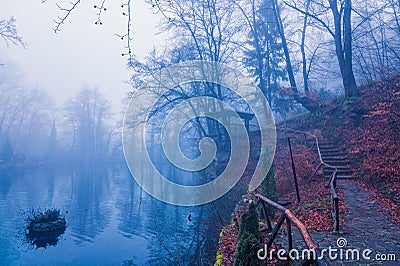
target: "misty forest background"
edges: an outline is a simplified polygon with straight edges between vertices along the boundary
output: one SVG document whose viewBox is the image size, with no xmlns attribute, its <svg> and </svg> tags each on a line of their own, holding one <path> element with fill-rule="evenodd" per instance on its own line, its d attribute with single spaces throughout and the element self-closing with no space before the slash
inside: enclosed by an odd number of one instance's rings
<svg viewBox="0 0 400 266">
<path fill-rule="evenodd" d="M 99 90 L 88 85 L 83 85 L 79 93 L 59 107 L 40 89 L 25 86 L 17 67 L 4 60 L 0 63 L 0 167 L 69 163 L 124 162 L 121 139 L 123 111 L 130 97 L 150 73 L 179 62 L 190 60 L 205 60 L 226 63 L 248 73 L 261 88 L 268 100 L 277 120 L 282 120 L 307 110 L 316 114 L 334 100 L 358 97 L 358 86 L 387 78 L 399 73 L 400 53 L 400 1 L 390 0 L 383 1 L 343 0 L 239 0 L 180 0 L 168 1 L 147 1 L 154 13 L 161 17 L 158 28 L 169 36 L 164 45 L 153 48 L 145 58 L 137 58 L 132 52 L 133 43 L 130 35 L 131 5 L 125 14 L 128 22 L 127 34 L 119 37 L 127 44 L 121 60 L 128 60 L 127 65 L 132 71 L 132 76 L 128 78 L 133 90 L 121 96 L 121 112 L 114 113 L 111 104 Z M 18 23 L 14 18 L 0 18 L 0 33 L 5 45 L 24 45 L 24 38 L 17 33 Z M 69 18 L 69 11 L 75 11 L 76 5 L 67 6 L 60 10 L 60 17 L 66 20 L 56 22 L 56 32 Z M 169 104 L 176 104 L 185 99 L 198 95 L 181 91 L 171 96 Z M 215 88 L 205 86 L 201 94 L 216 97 L 225 97 L 215 92 Z M 100 13 L 97 22 L 99 26 L 105 13 Z M 106 6 L 100 6 L 93 6 L 98 9 Z M 133 25 L 140 28 L 146 25 Z"/>
</svg>

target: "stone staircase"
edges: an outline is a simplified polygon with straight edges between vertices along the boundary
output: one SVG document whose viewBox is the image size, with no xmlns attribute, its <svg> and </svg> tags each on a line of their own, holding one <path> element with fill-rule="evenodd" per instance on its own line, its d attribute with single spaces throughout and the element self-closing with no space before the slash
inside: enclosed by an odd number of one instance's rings
<svg viewBox="0 0 400 266">
<path fill-rule="evenodd" d="M 321 156 L 324 162 L 337 168 L 337 180 L 344 179 L 354 179 L 353 175 L 353 171 L 351 170 L 350 163 L 348 159 L 342 150 L 330 143 L 325 142 L 319 144 L 320 152 L 321 152 Z M 329 179 L 332 174 L 334 170 L 328 167 L 324 167 L 323 171 L 325 178 Z"/>
</svg>

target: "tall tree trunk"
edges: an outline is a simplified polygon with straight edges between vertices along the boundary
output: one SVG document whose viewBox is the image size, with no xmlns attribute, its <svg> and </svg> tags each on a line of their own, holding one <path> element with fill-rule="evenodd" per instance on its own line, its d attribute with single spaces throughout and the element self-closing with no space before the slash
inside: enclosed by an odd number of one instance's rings
<svg viewBox="0 0 400 266">
<path fill-rule="evenodd" d="M 267 43 L 267 48 L 266 55 L 267 53 L 266 60 L 266 85 L 268 89 L 268 101 L 271 107 L 272 107 L 272 95 L 271 78 L 271 74 L 270 57 L 270 45 L 271 44 Z"/>
<path fill-rule="evenodd" d="M 341 8 L 338 11 L 337 0 L 329 0 L 330 7 L 334 18 L 334 28 L 335 26 L 334 37 L 335 47 L 341 74 L 345 91 L 345 97 L 347 98 L 358 95 L 357 90 L 352 64 L 352 43 L 351 20 L 351 0 L 345 0 L 344 5 L 344 10 Z M 341 22 L 342 16 L 342 11 L 344 11 L 343 18 L 343 31 Z M 344 48 L 342 42 L 342 32 L 344 36 Z"/>
<path fill-rule="evenodd" d="M 292 91 L 296 93 L 297 94 L 298 92 L 296 83 L 290 58 L 290 55 L 284 31 L 283 23 L 281 17 L 278 5 L 277 0 L 273 0 L 273 10 L 274 14 L 277 24 L 278 31 L 282 41 L 283 50 L 284 50 L 286 64 L 286 68 L 288 76 Z"/>
<path fill-rule="evenodd" d="M 282 41 L 282 47 L 284 51 L 287 72 L 292 92 L 294 92 L 293 96 L 296 101 L 300 103 L 303 107 L 312 112 L 314 112 L 320 108 L 319 103 L 312 99 L 306 96 L 300 96 L 298 92 L 293 70 L 290 58 L 290 55 L 284 31 L 283 23 L 281 17 L 280 11 L 278 5 L 277 0 L 273 0 L 273 10 L 277 25 L 278 31 Z"/>
<path fill-rule="evenodd" d="M 341 15 L 338 10 L 337 4 L 337 0 L 329 0 L 330 7 L 333 15 L 334 21 L 334 35 L 335 49 L 338 60 L 340 71 L 343 79 L 345 65 L 345 61 L 343 48 L 342 41 L 342 32 L 341 19 Z"/>
<path fill-rule="evenodd" d="M 304 91 L 306 95 L 309 95 L 308 76 L 307 65 L 305 49 L 305 41 L 307 25 L 309 8 L 310 4 L 310 0 L 307 0 L 306 7 L 306 14 L 304 15 L 304 19 L 302 32 L 301 45 L 302 65 L 302 71 L 304 87 Z"/>
<path fill-rule="evenodd" d="M 344 13 L 344 44 L 345 66 L 344 73 L 343 77 L 346 97 L 358 96 L 358 92 L 356 83 L 353 70 L 352 61 L 352 40 L 351 17 L 351 11 L 352 7 L 351 4 L 351 0 L 345 0 Z"/>
</svg>

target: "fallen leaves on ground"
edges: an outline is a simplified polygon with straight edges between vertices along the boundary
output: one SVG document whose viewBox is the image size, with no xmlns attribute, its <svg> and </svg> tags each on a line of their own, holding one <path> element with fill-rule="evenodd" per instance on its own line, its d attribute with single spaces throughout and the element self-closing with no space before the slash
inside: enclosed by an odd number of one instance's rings
<svg viewBox="0 0 400 266">
<path fill-rule="evenodd" d="M 289 149 L 287 139 L 278 131 L 278 142 L 274 161 L 275 177 L 277 181 L 278 188 L 279 200 L 290 201 L 292 204 L 288 207 L 293 213 L 308 229 L 316 231 L 331 231 L 333 227 L 333 221 L 331 213 L 332 209 L 331 191 L 325 187 L 327 180 L 318 174 L 312 178 L 310 183 L 310 178 L 312 174 L 318 166 L 320 160 L 315 160 L 318 155 L 316 149 L 312 148 L 312 141 L 305 145 L 302 138 L 296 140 L 296 134 L 292 138 L 292 151 L 295 164 L 297 180 L 299 185 L 300 203 L 297 202 Z M 339 201 L 340 225 L 343 225 L 343 218 L 346 213 L 346 209 L 343 203 L 343 192 L 338 192 Z"/>
</svg>

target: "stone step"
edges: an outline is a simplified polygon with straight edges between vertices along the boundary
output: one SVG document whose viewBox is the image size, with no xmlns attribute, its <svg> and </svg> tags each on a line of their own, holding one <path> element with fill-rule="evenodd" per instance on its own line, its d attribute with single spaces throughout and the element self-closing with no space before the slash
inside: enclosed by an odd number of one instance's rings
<svg viewBox="0 0 400 266">
<path fill-rule="evenodd" d="M 337 180 L 343 180 L 353 179 L 357 178 L 351 175 L 339 175 L 335 178 L 337 178 Z M 325 178 L 328 179 L 332 176 L 330 175 L 325 175 Z"/>
<path fill-rule="evenodd" d="M 349 159 L 344 156 L 326 156 L 322 158 L 326 160 L 324 161 L 340 162 L 347 161 L 348 163 Z"/>
<path fill-rule="evenodd" d="M 324 149 L 326 148 L 320 148 L 319 151 L 320 149 L 321 153 L 332 152 L 343 152 L 343 150 L 338 149 L 334 148 L 330 148 Z"/>
<path fill-rule="evenodd" d="M 342 152 L 325 152 L 321 151 L 321 155 L 324 157 L 329 156 L 344 156 L 344 153 Z"/>
<path fill-rule="evenodd" d="M 337 173 L 338 177 L 339 175 L 341 176 L 352 175 L 353 173 L 353 171 L 351 170 L 338 170 Z M 331 176 L 333 173 L 333 171 L 326 171 L 325 173 L 324 171 L 324 176 Z"/>
<path fill-rule="evenodd" d="M 320 146 L 320 149 L 321 153 L 332 152 L 344 152 L 340 149 L 336 148 L 321 148 Z"/>
<path fill-rule="evenodd" d="M 324 160 L 324 162 L 333 166 L 349 166 L 350 164 L 351 163 L 347 160 Z"/>
<path fill-rule="evenodd" d="M 351 168 L 349 166 L 345 166 L 341 165 L 343 166 L 333 166 L 335 167 L 339 170 L 344 170 L 342 169 L 346 170 Z M 324 170 L 333 170 L 331 167 L 326 166 L 325 165 Z"/>
<path fill-rule="evenodd" d="M 336 167 L 337 171 L 352 171 L 350 167 L 346 166 L 333 166 Z M 324 167 L 324 172 L 330 172 L 334 171 L 334 169 L 329 167 Z"/>
<path fill-rule="evenodd" d="M 343 156 L 322 156 L 322 158 L 324 161 L 331 160 L 347 160 L 347 158 Z"/>
<path fill-rule="evenodd" d="M 339 175 L 335 178 L 340 179 L 355 179 L 355 177 L 351 175 Z"/>
<path fill-rule="evenodd" d="M 334 148 L 327 149 L 321 148 L 320 147 L 320 151 L 323 152 L 343 152 L 343 150 Z"/>
<path fill-rule="evenodd" d="M 345 171 L 349 170 L 352 171 L 350 167 L 346 165 L 341 165 L 343 166 L 333 166 L 339 171 Z M 328 167 L 324 167 L 323 169 L 325 173 L 327 171 L 331 172 L 335 169 Z"/>
<path fill-rule="evenodd" d="M 331 154 L 327 155 L 321 154 L 321 156 L 324 161 L 327 160 L 333 159 L 333 160 L 337 159 L 335 160 L 347 160 L 346 156 L 345 156 L 342 154 Z"/>
<path fill-rule="evenodd" d="M 318 147 L 321 148 L 337 148 L 337 146 L 331 145 L 333 144 L 325 143 L 318 143 Z"/>
<path fill-rule="evenodd" d="M 340 149 L 336 146 L 328 142 L 319 143 L 319 147 L 322 159 L 326 163 L 333 166 L 337 169 L 337 180 L 344 179 L 354 179 L 353 175 L 353 171 L 350 167 L 350 163 L 347 157 L 344 153 L 342 149 Z M 325 178 L 329 179 L 333 173 L 334 169 L 327 167 L 323 167 L 323 174 Z"/>
</svg>

